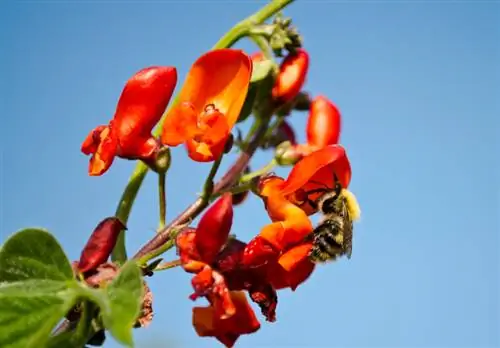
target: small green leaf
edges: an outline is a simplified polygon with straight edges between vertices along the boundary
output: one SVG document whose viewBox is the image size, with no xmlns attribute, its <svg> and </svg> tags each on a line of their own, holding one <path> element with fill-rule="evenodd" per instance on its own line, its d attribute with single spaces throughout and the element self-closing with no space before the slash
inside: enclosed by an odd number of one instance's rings
<svg viewBox="0 0 500 348">
<path fill-rule="evenodd" d="M 139 315 L 140 311 L 143 293 L 143 287 L 141 271 L 134 261 L 128 261 L 121 269 L 117 277 L 109 285 L 106 289 L 109 301 L 109 311 L 102 311 L 104 324 L 116 340 L 125 345 L 133 346 L 132 329 Z"/>
<path fill-rule="evenodd" d="M 260 81 L 267 77 L 270 73 L 274 65 L 273 61 L 269 60 L 262 60 L 264 61 L 253 62 L 253 68 L 252 72 L 251 81 L 249 82 L 254 83 Z"/>
<path fill-rule="evenodd" d="M 70 264 L 63 250 L 55 238 L 47 231 L 43 229 L 33 228 L 28 228 L 17 232 L 10 237 L 4 244 L 0 250 L 0 281 L 14 281 L 39 279 L 62 280 L 68 280 L 73 278 L 73 272 Z"/>
<path fill-rule="evenodd" d="M 27 348 L 44 347 L 54 327 L 67 313 L 75 304 L 77 297 L 77 293 L 71 281 L 39 280 L 29 280 L 17 282 L 5 283 L 0 284 L 0 348 Z"/>
</svg>

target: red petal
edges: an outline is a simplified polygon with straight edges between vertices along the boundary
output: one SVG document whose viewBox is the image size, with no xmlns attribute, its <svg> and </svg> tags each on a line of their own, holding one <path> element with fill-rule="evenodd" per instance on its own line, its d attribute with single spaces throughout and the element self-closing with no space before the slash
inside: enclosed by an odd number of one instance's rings
<svg viewBox="0 0 500 348">
<path fill-rule="evenodd" d="M 337 144 L 339 140 L 341 128 L 341 116 L 336 106 L 326 98 L 322 96 L 317 97 L 311 102 L 309 115 L 307 125 L 307 138 L 308 144 L 313 145 L 319 149 L 328 145 Z"/>
<path fill-rule="evenodd" d="M 300 91 L 305 81 L 309 65 L 309 55 L 304 49 L 298 49 L 295 54 L 289 54 L 283 61 L 280 67 L 280 71 L 277 78 L 274 86 L 272 92 L 273 97 L 281 102 L 285 103 L 292 100 Z"/>
<path fill-rule="evenodd" d="M 197 333 L 201 337 L 211 336 L 216 338 L 222 343 L 228 347 L 232 347 L 241 334 L 249 334 L 255 332 L 260 328 L 260 324 L 257 319 L 243 292 L 237 291 L 232 291 L 230 295 L 236 308 L 235 314 L 227 319 L 220 319 L 213 306 L 203 307 L 197 307 L 193 308 L 193 325 Z"/>
<path fill-rule="evenodd" d="M 82 251 L 78 265 L 78 269 L 83 273 L 96 269 L 96 268 L 107 260 L 116 243 L 117 238 L 122 230 L 126 229 L 125 225 L 118 219 L 114 217 L 109 217 L 100 222 L 94 230 L 87 243 Z"/>
<path fill-rule="evenodd" d="M 331 189 L 335 173 L 343 188 L 347 188 L 350 182 L 351 176 L 351 170 L 349 161 L 344 148 L 339 145 L 330 145 L 305 157 L 296 164 L 291 171 L 287 179 L 282 186 L 282 194 L 289 195 L 300 189 L 303 189 L 309 183 L 314 184 L 315 179 L 320 179 L 326 181 L 319 183 L 318 187 L 328 185 Z M 321 174 L 319 178 L 315 178 L 316 174 Z M 325 171 L 320 172 L 324 167 Z"/>
<path fill-rule="evenodd" d="M 99 134 L 99 140 L 95 139 L 98 144 L 97 148 L 89 162 L 89 175 L 93 176 L 97 176 L 101 175 L 107 171 L 111 165 L 117 153 L 118 141 L 113 131 L 110 127 L 105 127 Z"/>
<path fill-rule="evenodd" d="M 100 135 L 103 130 L 109 126 L 104 125 L 100 125 L 93 129 L 88 135 L 82 144 L 81 149 L 81 150 L 85 155 L 89 155 L 95 153 L 97 150 L 100 140 Z"/>
<path fill-rule="evenodd" d="M 143 69 L 135 74 L 132 78 L 128 80 L 120 97 L 114 118 L 113 123 L 120 145 L 124 152 L 130 154 L 130 149 L 140 147 L 137 143 L 138 140 L 142 140 L 150 138 L 152 130 L 161 118 L 169 102 L 176 85 L 177 79 L 177 73 L 175 67 L 162 67 L 156 66 Z"/>
<path fill-rule="evenodd" d="M 244 250 L 242 259 L 242 263 L 247 267 L 257 267 L 265 264 L 269 262 L 274 262 L 279 255 L 279 251 L 274 248 L 268 241 L 260 236 L 255 236 L 247 245 Z"/>
<path fill-rule="evenodd" d="M 226 242 L 232 225 L 233 213 L 232 198 L 230 193 L 226 193 L 219 198 L 215 203 L 210 206 L 202 217 L 197 227 L 197 231 L 195 241 L 197 249 L 201 256 L 202 260 L 208 263 L 212 263 L 215 257 L 222 247 Z"/>
</svg>

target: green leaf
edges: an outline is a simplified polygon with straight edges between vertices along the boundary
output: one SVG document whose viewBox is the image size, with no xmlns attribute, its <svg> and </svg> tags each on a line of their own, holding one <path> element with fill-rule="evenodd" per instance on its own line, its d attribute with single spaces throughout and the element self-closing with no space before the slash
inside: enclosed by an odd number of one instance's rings
<svg viewBox="0 0 500 348">
<path fill-rule="evenodd" d="M 267 77 L 270 73 L 272 69 L 274 64 L 273 61 L 269 60 L 262 60 L 264 61 L 253 62 L 253 67 L 252 74 L 250 82 L 253 83 L 260 81 Z"/>
<path fill-rule="evenodd" d="M 33 228 L 28 228 L 17 232 L 10 237 L 4 244 L 0 250 L 0 281 L 14 281 L 39 279 L 62 280 L 66 280 L 73 279 L 73 272 L 70 263 L 61 247 L 55 238 L 47 231 L 43 229 Z"/>
<path fill-rule="evenodd" d="M 109 302 L 109 311 L 102 311 L 103 316 L 104 326 L 108 329 L 115 339 L 121 343 L 129 346 L 133 346 L 132 329 L 138 317 L 140 312 L 143 294 L 143 290 L 142 275 L 140 269 L 134 261 L 128 261 L 121 269 L 117 277 L 109 285 L 106 289 Z"/>
<path fill-rule="evenodd" d="M 60 321 L 75 304 L 78 292 L 73 285 L 73 281 L 35 280 L 5 283 L 0 284 L 0 348 L 28 348 L 43 347 L 55 325 Z"/>
</svg>

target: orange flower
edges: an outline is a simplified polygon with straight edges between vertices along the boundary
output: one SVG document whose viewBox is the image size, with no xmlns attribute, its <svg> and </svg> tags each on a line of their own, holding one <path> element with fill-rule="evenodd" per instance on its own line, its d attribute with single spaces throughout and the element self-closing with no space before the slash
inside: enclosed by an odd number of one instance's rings
<svg viewBox="0 0 500 348">
<path fill-rule="evenodd" d="M 298 49 L 294 54 L 290 53 L 283 61 L 280 67 L 279 73 L 272 91 L 272 97 L 282 103 L 288 102 L 294 99 L 303 87 L 309 67 L 309 54 L 303 49 Z"/>
<path fill-rule="evenodd" d="M 313 231 L 313 226 L 305 212 L 300 208 L 289 201 L 280 191 L 285 179 L 275 176 L 268 176 L 260 182 L 260 195 L 264 201 L 266 209 L 273 223 L 263 226 L 258 236 L 248 243 L 243 256 L 243 263 L 248 267 L 266 267 L 267 277 L 270 283 L 277 289 L 289 287 L 293 290 L 301 283 L 307 279 L 314 269 L 314 264 L 308 261 L 307 256 L 312 244 L 304 242 L 305 238 Z"/>
<path fill-rule="evenodd" d="M 164 145 L 175 146 L 185 142 L 190 159 L 200 162 L 208 162 L 217 159 L 223 153 L 225 144 L 238 117 L 246 97 L 252 72 L 252 63 L 249 57 L 239 50 L 229 49 L 212 50 L 199 58 L 193 65 L 179 95 L 179 102 L 167 115 L 163 124 L 161 140 Z"/>
<path fill-rule="evenodd" d="M 92 130 L 82 144 L 81 151 L 87 155 L 92 155 L 89 166 L 89 175 L 96 176 L 101 175 L 108 170 L 116 156 L 127 159 L 136 160 L 134 159 L 148 160 L 152 158 L 159 147 L 159 142 L 150 134 L 153 128 L 161 118 L 174 91 L 177 79 L 177 73 L 175 67 L 149 67 L 138 72 L 128 80 L 119 99 L 115 114 L 113 118 L 108 125 L 101 125 Z"/>
<path fill-rule="evenodd" d="M 218 312 L 216 307 L 211 303 L 208 307 L 197 307 L 193 308 L 193 325 L 197 333 L 201 337 L 211 336 L 216 338 L 227 347 L 232 347 L 241 334 L 249 334 L 255 332 L 260 328 L 260 324 L 256 317 L 243 292 L 239 291 L 231 291 L 229 295 L 236 308 L 234 315 L 228 318 L 222 318 Z"/>
</svg>

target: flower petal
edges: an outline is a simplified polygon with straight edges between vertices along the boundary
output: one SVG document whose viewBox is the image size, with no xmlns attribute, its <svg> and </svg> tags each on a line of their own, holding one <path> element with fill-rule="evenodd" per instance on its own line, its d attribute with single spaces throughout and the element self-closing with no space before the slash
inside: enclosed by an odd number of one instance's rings
<svg viewBox="0 0 500 348">
<path fill-rule="evenodd" d="M 115 115 L 113 121 L 113 125 L 120 140 L 120 146 L 126 148 L 129 141 L 133 142 L 135 137 L 149 138 L 152 130 L 161 118 L 169 102 L 175 88 L 177 80 L 177 73 L 175 67 L 169 67 L 153 66 L 141 70 L 128 80 L 119 99 Z"/>
<path fill-rule="evenodd" d="M 256 316 L 248 302 L 244 293 L 240 291 L 231 291 L 230 295 L 236 308 L 235 314 L 227 319 L 222 319 L 216 314 L 216 310 L 212 305 L 207 307 L 197 307 L 193 308 L 193 315 L 192 319 L 194 328 L 200 337 L 206 337 L 211 336 L 216 338 L 227 347 L 232 347 L 240 335 L 254 333 L 260 328 L 260 324 L 257 319 Z"/>
<path fill-rule="evenodd" d="M 309 115 L 307 123 L 307 140 L 308 144 L 315 146 L 320 149 L 328 145 L 337 144 L 339 140 L 341 128 L 341 116 L 339 111 L 336 106 L 325 97 L 321 96 L 317 97 L 311 102 Z"/>
<path fill-rule="evenodd" d="M 308 260 L 308 254 L 312 244 L 302 244 L 291 249 L 281 256 L 278 263 L 272 268 L 268 277 L 272 284 L 277 289 L 281 289 L 290 287 L 293 291 L 302 283 L 310 277 L 316 265 Z"/>
<path fill-rule="evenodd" d="M 162 128 L 161 140 L 163 144 L 171 146 L 176 146 L 192 138 L 198 132 L 197 121 L 198 116 L 192 104 L 187 102 L 183 102 L 178 104 L 171 109 L 165 118 Z"/>
<path fill-rule="evenodd" d="M 232 198 L 230 193 L 225 193 L 214 203 L 210 206 L 200 220 L 197 229 L 195 240 L 196 247 L 203 261 L 207 263 L 212 263 L 215 257 L 222 247 L 226 242 L 232 225 L 233 213 Z"/>
<path fill-rule="evenodd" d="M 118 140 L 110 127 L 105 127 L 99 134 L 99 138 L 97 147 L 89 162 L 89 175 L 93 176 L 97 176 L 101 175 L 107 171 L 111 165 L 117 153 L 118 144 Z"/>
<path fill-rule="evenodd" d="M 190 158 L 194 161 L 201 162 L 211 162 L 219 158 L 223 154 L 225 146 L 225 142 L 221 142 L 213 146 L 209 146 L 209 145 L 205 143 L 193 140 L 189 140 L 185 143 L 186 145 L 186 149 Z"/>
<path fill-rule="evenodd" d="M 277 78 L 274 86 L 272 90 L 272 97 L 283 103 L 291 101 L 300 91 L 305 81 L 309 65 L 309 55 L 304 49 L 299 49 L 294 54 L 290 53 L 283 61 L 280 67 L 280 71 Z"/>
<path fill-rule="evenodd" d="M 179 95 L 179 100 L 192 102 L 198 114 L 202 113 L 207 105 L 212 104 L 224 115 L 227 121 L 228 128 L 231 130 L 238 117 L 246 97 L 250 81 L 252 70 L 252 64 L 251 60 L 243 51 L 234 49 L 220 49 L 210 51 L 198 58 L 191 68 L 185 82 Z"/>
<path fill-rule="evenodd" d="M 343 188 L 347 188 L 350 182 L 351 176 L 351 167 L 344 148 L 339 145 L 330 145 L 320 150 L 316 151 L 305 157 L 296 164 L 291 171 L 286 181 L 282 184 L 281 193 L 286 196 L 291 194 L 300 189 L 305 189 L 307 185 L 314 186 L 317 188 L 327 186 L 332 188 L 335 174 Z"/>
<path fill-rule="evenodd" d="M 81 149 L 82 153 L 86 155 L 88 155 L 92 154 L 96 152 L 100 141 L 100 134 L 104 129 L 108 127 L 107 125 L 100 125 L 93 129 L 88 135 L 82 144 Z"/>
</svg>

